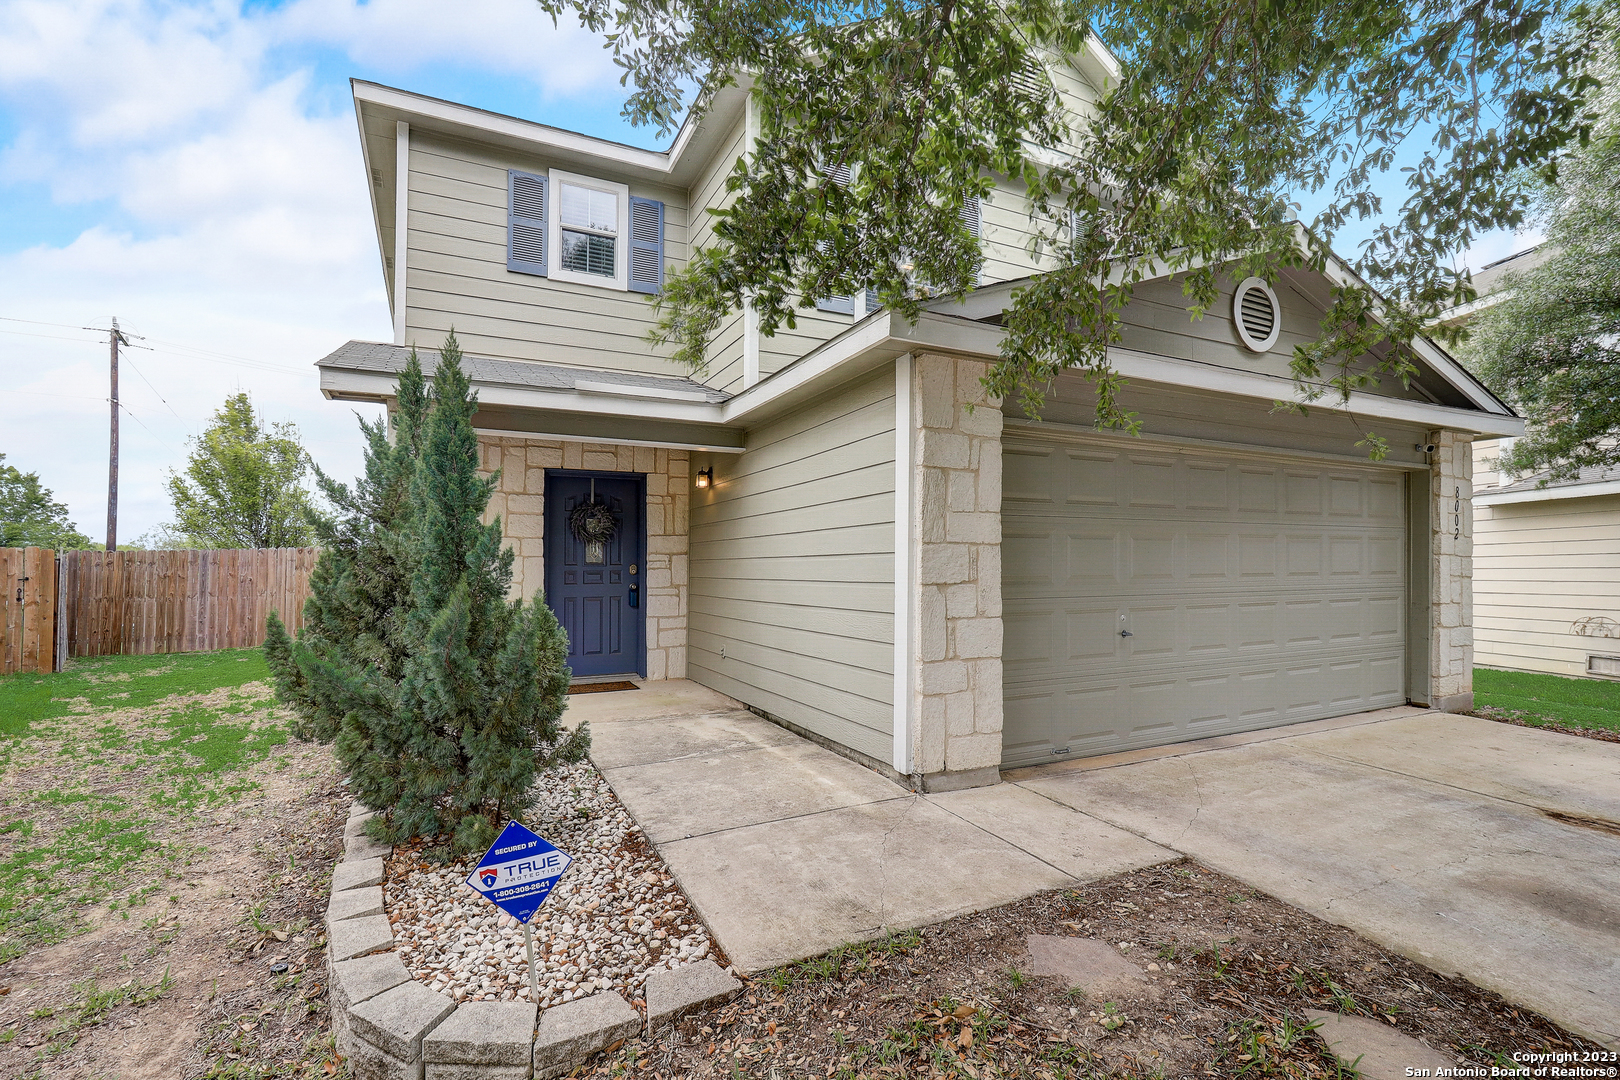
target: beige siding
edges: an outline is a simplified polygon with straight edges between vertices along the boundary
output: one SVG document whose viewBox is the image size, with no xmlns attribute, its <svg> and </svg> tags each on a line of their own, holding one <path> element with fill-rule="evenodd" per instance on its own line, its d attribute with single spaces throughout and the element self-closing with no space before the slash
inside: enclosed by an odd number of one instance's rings
<svg viewBox="0 0 1620 1080">
<path fill-rule="evenodd" d="M 688 673 L 693 680 L 883 762 L 892 757 L 892 727 L 895 403 L 892 374 L 884 373 L 750 433 L 742 457 L 694 454 L 693 469 L 715 468 L 715 486 L 708 492 L 694 491 L 690 510 L 691 560 Z"/>
<path fill-rule="evenodd" d="M 1118 399 L 1124 411 L 1138 413 L 1143 435 L 1336 456 L 1351 461 L 1367 461 L 1367 448 L 1355 445 L 1371 432 L 1389 441 L 1387 464 L 1422 465 L 1426 459 L 1415 447 L 1427 437 L 1424 428 L 1358 418 L 1326 410 L 1312 410 L 1308 416 L 1274 411 L 1271 402 L 1128 381 Z M 1094 428 L 1095 396 L 1090 381 L 1072 374 L 1059 377 L 1040 416 L 1046 423 L 1084 430 Z M 1010 420 L 1027 418 L 1016 402 L 1006 403 L 1004 410 Z"/>
<path fill-rule="evenodd" d="M 1224 281 L 1218 301 L 1200 318 L 1194 319 L 1187 308 L 1191 301 L 1182 292 L 1182 277 L 1144 282 L 1137 286 L 1124 314 L 1121 345 L 1125 348 L 1158 355 L 1187 359 L 1291 379 L 1290 364 L 1294 347 L 1314 340 L 1320 333 L 1321 308 L 1284 279 L 1274 286 L 1282 311 L 1282 327 L 1276 342 L 1267 353 L 1255 353 L 1241 344 L 1232 321 L 1232 295 L 1236 282 Z M 1418 390 L 1386 378 L 1371 392 L 1391 397 L 1427 400 Z"/>
<path fill-rule="evenodd" d="M 726 191 L 725 182 L 736 162 L 745 151 L 746 113 L 743 109 L 716 154 L 690 190 L 687 201 L 691 209 L 691 249 L 695 251 L 712 244 L 714 216 L 707 211 L 729 206 L 735 199 L 735 195 Z M 719 327 L 706 355 L 706 370 L 700 377 L 710 385 L 729 393 L 740 392 L 743 388 L 743 317 L 740 310 L 732 313 Z"/>
<path fill-rule="evenodd" d="M 1474 571 L 1475 662 L 1483 666 L 1575 676 L 1585 675 L 1588 654 L 1620 656 L 1620 640 L 1602 636 L 1583 636 L 1572 632 L 1575 621 L 1596 615 L 1620 623 L 1620 496 L 1549 500 L 1475 508 Z"/>
<path fill-rule="evenodd" d="M 413 132 L 410 150 L 406 343 L 436 346 L 453 327 L 465 350 L 476 355 L 665 374 L 686 374 L 665 358 L 669 348 L 654 349 L 644 338 L 653 321 L 650 299 L 644 295 L 509 271 L 506 267 L 507 173 L 511 167 L 543 173 L 553 164 Z M 665 202 L 667 260 L 679 266 L 686 259 L 686 194 L 678 189 L 630 184 L 631 193 Z"/>
</svg>

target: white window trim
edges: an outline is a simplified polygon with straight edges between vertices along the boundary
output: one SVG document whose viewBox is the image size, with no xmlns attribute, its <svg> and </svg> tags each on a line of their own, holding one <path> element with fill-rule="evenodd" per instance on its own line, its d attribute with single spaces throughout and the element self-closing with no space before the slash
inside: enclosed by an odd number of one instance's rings
<svg viewBox="0 0 1620 1080">
<path fill-rule="evenodd" d="M 552 280 L 628 291 L 629 220 L 629 189 L 626 185 L 553 169 L 549 173 L 549 189 L 547 201 L 548 273 Z M 618 233 L 615 239 L 615 273 L 612 278 L 564 269 L 562 265 L 560 210 L 562 201 L 561 188 L 563 182 L 613 194 L 617 199 Z"/>
</svg>

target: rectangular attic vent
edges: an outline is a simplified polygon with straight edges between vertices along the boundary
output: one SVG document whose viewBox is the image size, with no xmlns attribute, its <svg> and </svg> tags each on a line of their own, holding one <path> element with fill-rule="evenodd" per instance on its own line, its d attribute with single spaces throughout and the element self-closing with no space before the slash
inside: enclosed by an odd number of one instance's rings
<svg viewBox="0 0 1620 1080">
<path fill-rule="evenodd" d="M 1590 675 L 1614 678 L 1620 678 L 1620 657 L 1589 654 L 1587 658 L 1586 671 Z"/>
</svg>

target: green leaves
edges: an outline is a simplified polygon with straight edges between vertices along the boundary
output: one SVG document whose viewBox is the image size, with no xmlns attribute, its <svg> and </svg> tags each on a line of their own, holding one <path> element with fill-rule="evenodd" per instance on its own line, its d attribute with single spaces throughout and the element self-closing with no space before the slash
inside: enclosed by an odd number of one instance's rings
<svg viewBox="0 0 1620 1080">
<path fill-rule="evenodd" d="M 1485 309 L 1472 325 L 1466 355 L 1493 386 L 1506 395 L 1527 419 L 1528 433 L 1503 455 L 1502 466 L 1512 474 L 1546 472 L 1551 479 L 1572 478 L 1582 470 L 1620 465 L 1620 449 L 1612 435 L 1620 425 L 1620 244 L 1614 223 L 1620 218 L 1620 94 L 1612 86 L 1620 60 L 1612 50 L 1603 59 L 1604 72 L 1611 77 L 1598 100 L 1602 113 L 1588 145 L 1559 159 L 1558 180 L 1544 189 L 1536 209 L 1548 235 L 1542 250 L 1551 254 L 1541 265 L 1501 282 L 1499 302 Z"/>
<path fill-rule="evenodd" d="M 308 518 L 310 507 L 309 493 L 302 483 L 309 462 L 291 422 L 264 426 L 254 411 L 248 393 L 241 392 L 227 398 L 204 433 L 196 439 L 184 475 L 171 472 L 168 485 L 176 516 L 176 530 L 196 547 L 230 549 L 306 546 L 314 536 Z"/>
<path fill-rule="evenodd" d="M 421 835 L 447 837 L 457 853 L 487 845 L 504 817 L 518 817 L 533 802 L 536 774 L 554 764 L 579 760 L 590 744 L 585 724 L 568 733 L 560 725 L 569 679 L 566 636 L 543 600 L 507 600 L 514 553 L 503 546 L 500 523 L 482 521 L 495 480 L 479 473 L 479 446 L 470 420 L 478 407 L 453 333 L 440 349 L 430 392 L 414 351 L 401 375 L 392 441 L 381 424 L 361 424 L 368 443 L 365 474 L 352 490 L 320 473 L 320 483 L 339 515 L 315 520 L 325 550 L 314 574 L 304 631 L 295 643 L 272 615 L 264 648 L 281 698 L 300 714 L 299 734 L 331 742 L 362 803 L 385 811 L 374 827 L 379 837 L 397 842 Z"/>
<path fill-rule="evenodd" d="M 46 547 L 60 550 L 85 549 L 90 546 L 90 539 L 79 531 L 69 519 L 66 505 L 54 500 L 52 491 L 41 484 L 37 473 L 25 473 L 4 463 L 5 454 L 0 453 L 0 547 Z"/>
<path fill-rule="evenodd" d="M 544 9 L 602 31 L 632 90 L 625 115 L 666 129 L 734 82 L 751 87 L 759 139 L 728 178 L 732 201 L 716 213 L 714 240 L 667 283 L 655 339 L 677 345 L 676 359 L 701 369 L 720 325 L 750 303 L 765 334 L 789 327 L 818 299 L 875 288 L 886 306 L 913 319 L 928 296 L 957 296 L 975 287 L 981 252 L 955 212 L 974 193 L 1019 214 L 1038 273 L 1013 299 L 991 388 L 1036 412 L 1054 372 L 1078 368 L 1099 383 L 1098 423 L 1130 428 L 1118 406 L 1106 350 L 1118 340 L 1119 313 L 1145 276 L 1179 275 L 1194 313 L 1212 303 L 1220 282 L 1256 275 L 1273 281 L 1286 266 L 1326 269 L 1335 235 L 1364 219 L 1379 221 L 1353 266 L 1364 280 L 1344 282 L 1317 338 L 1293 357 L 1302 396 L 1343 398 L 1370 379 L 1406 376 L 1406 344 L 1429 315 L 1469 297 L 1469 283 L 1449 263 L 1481 233 L 1522 222 L 1535 177 L 1590 132 L 1591 54 L 1597 34 L 1592 8 L 1572 0 L 1425 0 L 1397 5 L 1378 0 L 900 0 L 540 0 Z M 1086 93 L 1077 88 L 1077 66 L 1097 74 L 1109 61 L 1082 57 L 1092 26 L 1120 58 L 1121 75 Z M 1387 211 L 1378 195 L 1383 172 L 1406 168 L 1406 199 Z M 1291 220 L 1305 199 L 1323 207 L 1306 228 Z M 826 168 L 848 166 L 848 183 L 828 183 Z M 1060 100 L 1050 76 L 1072 89 Z M 1070 216 L 1084 224 L 1071 245 Z"/>
</svg>

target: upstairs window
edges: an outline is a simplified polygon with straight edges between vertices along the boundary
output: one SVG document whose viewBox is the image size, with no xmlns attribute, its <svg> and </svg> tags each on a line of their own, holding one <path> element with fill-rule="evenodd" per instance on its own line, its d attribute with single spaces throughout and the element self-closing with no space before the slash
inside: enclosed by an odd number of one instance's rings
<svg viewBox="0 0 1620 1080">
<path fill-rule="evenodd" d="M 618 274 L 617 253 L 619 230 L 619 199 L 617 193 L 563 180 L 559 185 L 560 268 L 570 272 L 613 279 Z"/>
<path fill-rule="evenodd" d="M 630 194 L 626 185 L 555 170 L 542 174 L 510 170 L 508 176 L 508 223 L 507 268 L 513 272 L 545 276 L 559 281 L 652 294 L 660 292 L 665 276 L 665 203 Z"/>
</svg>

